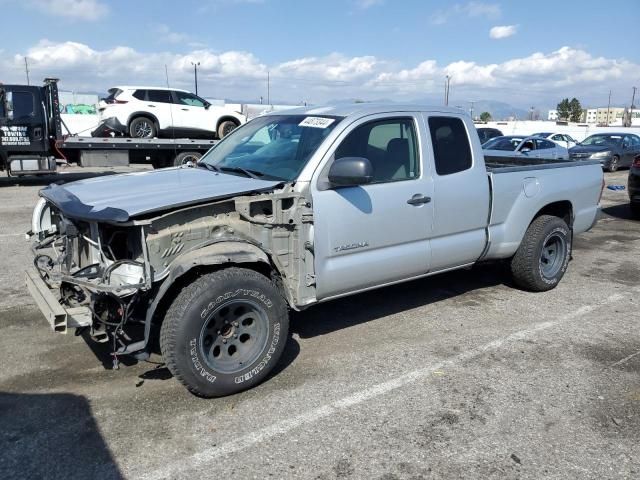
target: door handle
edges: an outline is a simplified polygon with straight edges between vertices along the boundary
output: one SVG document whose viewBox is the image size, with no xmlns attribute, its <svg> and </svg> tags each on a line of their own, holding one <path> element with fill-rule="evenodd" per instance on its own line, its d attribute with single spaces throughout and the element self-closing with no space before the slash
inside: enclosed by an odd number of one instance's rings
<svg viewBox="0 0 640 480">
<path fill-rule="evenodd" d="M 185 111 L 189 111 L 189 109 L 187 108 L 183 108 L 180 110 Z"/>
<path fill-rule="evenodd" d="M 431 197 L 424 196 L 420 194 L 414 194 L 408 201 L 407 199 L 407 204 L 414 205 L 418 205 L 425 204 L 431 202 Z"/>
<path fill-rule="evenodd" d="M 154 105 L 149 104 L 148 107 L 156 108 L 156 106 Z"/>
</svg>

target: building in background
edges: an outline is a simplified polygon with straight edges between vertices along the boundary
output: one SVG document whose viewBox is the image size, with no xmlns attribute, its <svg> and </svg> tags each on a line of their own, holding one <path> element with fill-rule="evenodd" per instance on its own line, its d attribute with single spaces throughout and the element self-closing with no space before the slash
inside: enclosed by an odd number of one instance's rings
<svg viewBox="0 0 640 480">
<path fill-rule="evenodd" d="M 608 125 L 622 122 L 622 116 L 625 109 L 622 107 L 611 107 L 609 108 L 606 107 L 602 108 L 597 108 L 597 116 L 596 123 L 602 125 Z"/>
<path fill-rule="evenodd" d="M 558 113 L 556 109 L 554 109 L 548 111 L 548 120 L 551 121 L 557 121 L 558 119 Z"/>
<path fill-rule="evenodd" d="M 584 121 L 587 123 L 593 123 L 593 124 L 597 123 L 597 115 L 598 109 L 596 108 L 590 108 L 586 110 L 586 116 Z"/>
</svg>

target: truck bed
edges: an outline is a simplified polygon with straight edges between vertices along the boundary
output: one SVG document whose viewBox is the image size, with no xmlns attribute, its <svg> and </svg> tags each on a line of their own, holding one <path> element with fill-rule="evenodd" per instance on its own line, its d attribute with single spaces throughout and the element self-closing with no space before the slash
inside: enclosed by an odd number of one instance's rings
<svg viewBox="0 0 640 480">
<path fill-rule="evenodd" d="M 487 171 L 494 174 L 518 171 L 536 170 L 571 167 L 585 165 L 599 164 L 599 161 L 574 161 L 554 159 L 538 158 L 533 158 L 518 156 L 496 156 L 488 155 L 484 157 Z"/>
</svg>

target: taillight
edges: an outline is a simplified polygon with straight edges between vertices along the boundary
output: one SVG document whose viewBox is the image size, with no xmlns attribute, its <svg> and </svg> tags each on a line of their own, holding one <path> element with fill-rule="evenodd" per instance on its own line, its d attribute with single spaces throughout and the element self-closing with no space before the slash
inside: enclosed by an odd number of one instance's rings
<svg viewBox="0 0 640 480">
<path fill-rule="evenodd" d="M 635 167 L 640 168 L 640 155 L 637 155 L 634 160 L 632 166 Z"/>
</svg>

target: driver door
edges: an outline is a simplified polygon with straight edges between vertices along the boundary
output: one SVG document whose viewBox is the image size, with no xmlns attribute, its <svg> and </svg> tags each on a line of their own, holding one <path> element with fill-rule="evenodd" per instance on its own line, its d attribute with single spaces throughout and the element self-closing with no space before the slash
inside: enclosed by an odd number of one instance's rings
<svg viewBox="0 0 640 480">
<path fill-rule="evenodd" d="M 428 164 L 421 117 L 404 112 L 393 117 L 388 114 L 359 121 L 343 132 L 327 155 L 330 159 L 312 181 L 312 190 L 315 230 L 314 244 L 316 279 L 316 294 L 319 299 L 327 298 L 418 276 L 428 272 L 430 264 L 430 237 L 433 220 L 433 207 L 430 200 L 433 195 L 433 180 Z M 333 187 L 328 183 L 328 171 L 334 160 L 345 157 L 366 157 L 373 166 L 373 180 L 369 185 Z"/>
<path fill-rule="evenodd" d="M 186 134 L 192 132 L 197 135 L 201 135 L 205 133 L 213 134 L 216 128 L 215 123 L 211 121 L 210 116 L 207 110 L 207 103 L 202 99 L 188 92 L 173 91 L 173 96 L 175 123 L 176 129 L 181 131 Z"/>
</svg>

